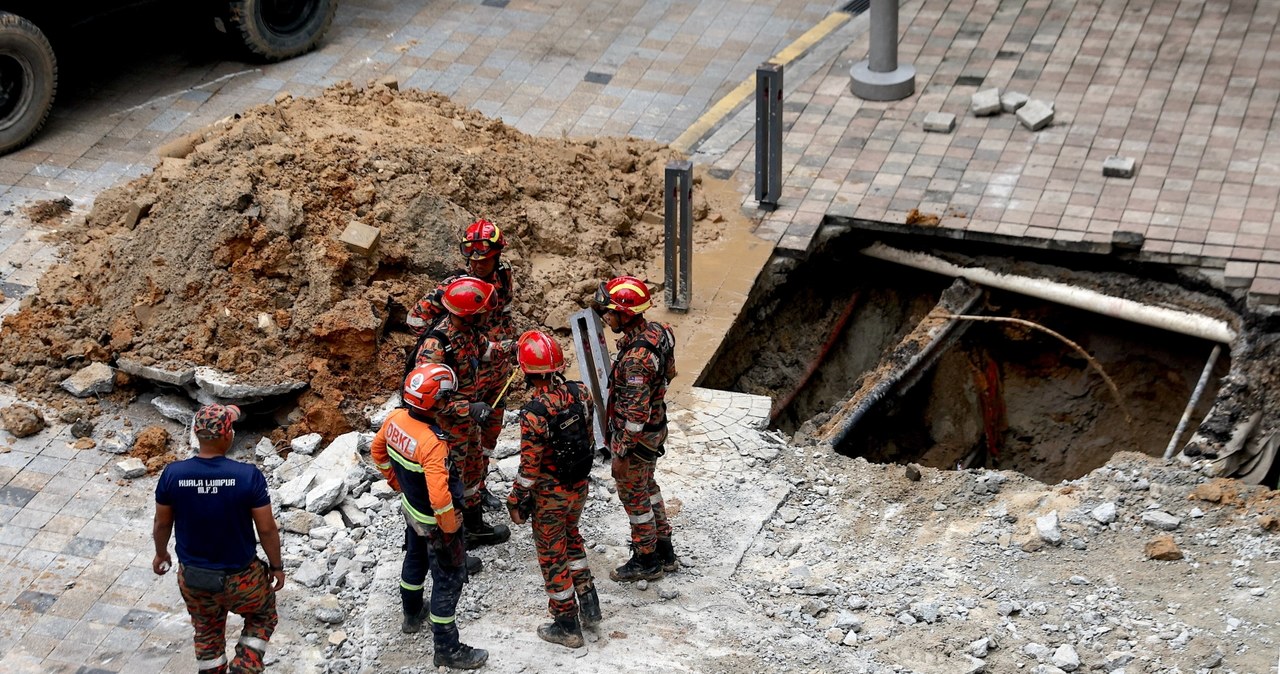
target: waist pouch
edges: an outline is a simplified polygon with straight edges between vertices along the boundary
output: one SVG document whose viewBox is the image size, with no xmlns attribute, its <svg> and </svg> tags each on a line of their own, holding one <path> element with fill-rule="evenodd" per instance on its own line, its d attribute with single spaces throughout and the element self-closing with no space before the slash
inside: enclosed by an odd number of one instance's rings
<svg viewBox="0 0 1280 674">
<path fill-rule="evenodd" d="M 189 589 L 205 592 L 219 593 L 224 591 L 229 577 L 240 574 L 252 566 L 252 561 L 250 565 L 238 570 L 209 569 L 184 565 L 182 571 L 185 584 Z"/>
</svg>

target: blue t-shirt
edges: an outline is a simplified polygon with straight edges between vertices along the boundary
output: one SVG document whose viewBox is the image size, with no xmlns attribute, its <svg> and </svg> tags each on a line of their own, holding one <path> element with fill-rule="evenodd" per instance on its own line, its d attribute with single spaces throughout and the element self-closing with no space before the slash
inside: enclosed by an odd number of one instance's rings
<svg viewBox="0 0 1280 674">
<path fill-rule="evenodd" d="M 256 557 L 256 543 L 251 509 L 271 504 L 265 477 L 256 466 L 222 457 L 210 458 L 194 457 L 167 465 L 156 486 L 156 503 L 173 507 L 178 561 L 184 565 L 213 569 L 238 570 L 248 565 Z"/>
</svg>

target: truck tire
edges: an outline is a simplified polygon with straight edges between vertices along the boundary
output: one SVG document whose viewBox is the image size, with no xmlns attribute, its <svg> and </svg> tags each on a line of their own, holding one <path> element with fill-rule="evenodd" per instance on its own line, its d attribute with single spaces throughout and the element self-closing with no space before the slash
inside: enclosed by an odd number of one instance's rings
<svg viewBox="0 0 1280 674">
<path fill-rule="evenodd" d="M 31 22 L 19 16 L 0 11 L 0 154 L 7 153 L 28 143 L 43 126 L 52 108 L 57 86 L 57 66 L 53 49 L 44 34 Z"/>
<path fill-rule="evenodd" d="M 244 49 L 255 58 L 268 61 L 279 61 L 299 55 L 311 50 L 328 29 L 336 12 L 338 0 L 229 0 L 227 7 L 228 32 L 240 41 Z"/>
</svg>

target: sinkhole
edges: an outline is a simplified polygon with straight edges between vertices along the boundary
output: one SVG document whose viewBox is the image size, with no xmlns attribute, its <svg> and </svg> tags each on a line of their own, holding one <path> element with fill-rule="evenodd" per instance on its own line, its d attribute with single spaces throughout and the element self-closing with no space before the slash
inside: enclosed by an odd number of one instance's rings
<svg viewBox="0 0 1280 674">
<path fill-rule="evenodd" d="M 1077 478 L 1102 465 L 1116 452 L 1133 451 L 1157 457 L 1165 454 L 1216 342 L 1156 328 L 867 256 L 868 234 L 847 232 L 827 236 L 805 260 L 773 259 L 700 383 L 704 386 L 769 396 L 774 402 L 771 426 L 789 434 L 831 442 L 839 453 L 885 463 L 915 463 L 945 469 L 984 467 L 1017 471 L 1047 483 Z M 1111 259 L 1080 260 L 1061 252 L 1018 250 L 1016 258 L 954 248 L 940 253 L 958 264 L 1087 286 L 1114 295 L 1195 311 L 1201 301 L 1198 293 L 1177 284 L 1135 274 L 1134 263 Z M 1230 368 L 1229 349 L 1223 348 L 1176 444 L 1180 449 L 1212 406 L 1219 381 Z"/>
</svg>

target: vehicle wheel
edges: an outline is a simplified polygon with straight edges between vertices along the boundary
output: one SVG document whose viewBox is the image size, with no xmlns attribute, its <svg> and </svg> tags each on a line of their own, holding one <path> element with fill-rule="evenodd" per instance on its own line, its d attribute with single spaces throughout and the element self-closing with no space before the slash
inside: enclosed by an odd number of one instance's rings
<svg viewBox="0 0 1280 674">
<path fill-rule="evenodd" d="M 42 32 L 28 20 L 10 13 L 0 12 L 0 153 L 7 153 L 29 142 L 43 126 L 52 107 L 57 85 L 57 66 L 52 47 Z"/>
<path fill-rule="evenodd" d="M 227 16 L 229 31 L 242 42 L 243 47 L 253 56 L 270 61 L 282 60 L 310 51 L 330 26 L 337 9 L 337 0 L 229 0 Z"/>
</svg>

